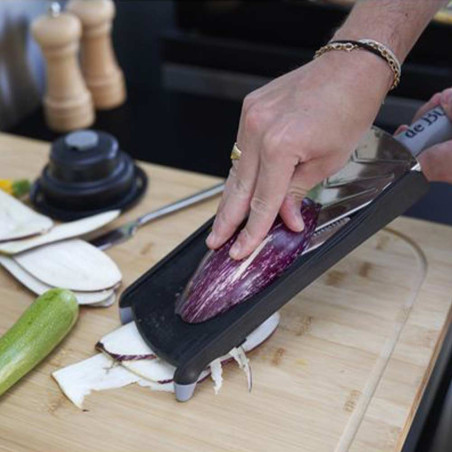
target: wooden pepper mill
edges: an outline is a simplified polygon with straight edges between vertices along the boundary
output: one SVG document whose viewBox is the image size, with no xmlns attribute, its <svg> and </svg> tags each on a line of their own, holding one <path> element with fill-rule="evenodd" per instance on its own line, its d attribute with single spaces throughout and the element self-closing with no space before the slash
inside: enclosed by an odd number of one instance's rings
<svg viewBox="0 0 452 452">
<path fill-rule="evenodd" d="M 79 19 L 74 15 L 60 12 L 60 5 L 55 2 L 50 5 L 48 14 L 35 20 L 32 25 L 32 34 L 40 46 L 47 63 L 47 90 L 44 100 L 44 109 L 47 123 L 50 128 L 60 133 L 91 126 L 94 121 L 94 110 L 91 95 L 86 86 L 79 68 L 77 54 L 81 32 L 81 25 Z"/>
<path fill-rule="evenodd" d="M 94 104 L 97 109 L 109 109 L 118 106 L 124 102 L 126 97 L 125 83 L 123 74 L 117 63 L 112 45 L 111 34 L 112 23 L 115 13 L 115 6 L 112 0 L 70 0 L 67 6 L 68 10 L 79 17 L 83 28 L 81 47 L 81 59 L 82 71 L 89 90 L 93 97 Z"/>
</svg>

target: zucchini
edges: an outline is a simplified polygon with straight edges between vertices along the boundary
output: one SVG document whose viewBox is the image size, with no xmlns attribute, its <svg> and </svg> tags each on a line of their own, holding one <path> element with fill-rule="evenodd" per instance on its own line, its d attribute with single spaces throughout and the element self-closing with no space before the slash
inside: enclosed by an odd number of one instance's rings
<svg viewBox="0 0 452 452">
<path fill-rule="evenodd" d="M 77 319 L 79 310 L 77 300 L 74 294 L 68 290 L 62 289 L 51 289 L 36 299 L 13 326 L 0 338 L 0 397 L 12 386 L 47 356 L 62 340 L 72 328 Z"/>
</svg>

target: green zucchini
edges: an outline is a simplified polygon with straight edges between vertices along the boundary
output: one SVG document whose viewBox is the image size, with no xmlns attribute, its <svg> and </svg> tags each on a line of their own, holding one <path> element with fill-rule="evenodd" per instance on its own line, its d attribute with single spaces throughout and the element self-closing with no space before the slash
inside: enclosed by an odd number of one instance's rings
<svg viewBox="0 0 452 452">
<path fill-rule="evenodd" d="M 51 289 L 36 299 L 13 326 L 0 338 L 0 397 L 12 386 L 40 362 L 58 345 L 71 329 L 77 320 L 79 308 L 76 297 L 71 291 L 63 289 Z"/>
</svg>

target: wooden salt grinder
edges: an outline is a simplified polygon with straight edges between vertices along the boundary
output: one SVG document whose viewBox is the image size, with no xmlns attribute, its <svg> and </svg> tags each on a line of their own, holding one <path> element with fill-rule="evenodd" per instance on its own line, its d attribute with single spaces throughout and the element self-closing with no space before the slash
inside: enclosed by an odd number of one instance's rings
<svg viewBox="0 0 452 452">
<path fill-rule="evenodd" d="M 111 34 L 112 23 L 115 13 L 115 6 L 112 0 L 70 0 L 67 6 L 68 10 L 79 17 L 83 27 L 81 47 L 81 57 L 82 71 L 88 87 L 93 97 L 94 104 L 97 109 L 109 109 L 118 106 L 124 102 L 126 97 L 125 83 L 123 74 L 117 63 L 112 45 Z"/>
<path fill-rule="evenodd" d="M 91 126 L 94 121 L 94 112 L 91 94 L 86 87 L 78 63 L 77 54 L 81 32 L 81 25 L 79 19 L 72 14 L 60 13 L 60 5 L 56 1 L 50 5 L 48 14 L 40 17 L 32 23 L 32 34 L 40 46 L 47 63 L 47 91 L 44 98 L 44 110 L 47 123 L 50 128 L 60 133 Z"/>
</svg>

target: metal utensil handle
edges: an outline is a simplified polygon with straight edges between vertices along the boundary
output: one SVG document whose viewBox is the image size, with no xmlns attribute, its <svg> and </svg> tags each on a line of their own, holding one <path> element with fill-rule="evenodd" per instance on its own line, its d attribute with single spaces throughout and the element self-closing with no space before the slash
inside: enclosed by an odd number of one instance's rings
<svg viewBox="0 0 452 452">
<path fill-rule="evenodd" d="M 213 197 L 223 192 L 225 184 L 224 183 L 220 183 L 208 189 L 199 192 L 195 194 L 173 203 L 162 207 L 146 214 L 140 217 L 137 221 L 137 226 L 141 226 L 151 221 L 187 207 L 191 206 L 195 204 Z"/>
<path fill-rule="evenodd" d="M 452 122 L 442 107 L 438 106 L 427 112 L 418 120 L 414 123 L 405 131 L 397 135 L 395 139 L 401 143 L 416 157 L 420 155 L 422 151 L 436 144 L 452 139 Z"/>
</svg>

